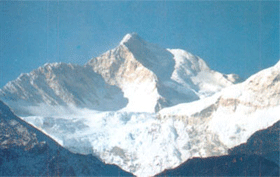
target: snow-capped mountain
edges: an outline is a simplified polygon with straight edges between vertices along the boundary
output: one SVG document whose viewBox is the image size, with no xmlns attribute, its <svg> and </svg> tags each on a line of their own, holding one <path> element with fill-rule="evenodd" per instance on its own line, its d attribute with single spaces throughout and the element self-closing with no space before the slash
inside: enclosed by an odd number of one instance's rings
<svg viewBox="0 0 280 177">
<path fill-rule="evenodd" d="M 90 155 L 86 156 L 72 153 L 60 146 L 54 141 L 13 114 L 9 108 L 0 101 L 0 168 L 0 176 L 77 176 L 132 176 L 132 175 L 122 170 L 116 166 L 105 164 L 97 158 Z"/>
<path fill-rule="evenodd" d="M 91 60 L 83 66 L 67 64 L 50 64 L 24 75 L 6 85 L 0 92 L 0 97 L 19 114 L 34 115 L 32 116 L 20 117 L 54 139 L 61 145 L 75 153 L 96 155 L 107 163 L 115 164 L 126 170 L 138 176 L 150 176 L 162 172 L 163 170 L 176 167 L 188 159 L 195 157 L 207 157 L 227 154 L 228 149 L 245 142 L 256 131 L 267 127 L 279 120 L 280 101 L 280 62 L 276 65 L 252 76 L 243 83 L 235 84 L 241 80 L 234 74 L 227 75 L 211 70 L 203 60 L 181 49 L 164 49 L 145 41 L 135 34 L 127 34 L 117 47 Z"/>
<path fill-rule="evenodd" d="M 245 142 L 256 131 L 265 128 L 280 120 L 279 113 L 280 107 L 279 102 L 280 96 L 279 91 L 279 64 L 262 71 L 251 77 L 242 83 L 230 86 L 210 97 L 205 98 L 189 103 L 180 104 L 173 107 L 165 108 L 157 113 L 142 113 L 122 111 L 112 112 L 99 112 L 87 110 L 80 111 L 80 113 L 75 115 L 68 115 L 52 117 L 42 117 L 36 116 L 22 118 L 37 127 L 55 139 L 62 145 L 74 152 L 85 154 L 95 154 L 108 163 L 116 164 L 124 169 L 133 173 L 139 176 L 150 176 L 167 169 L 176 167 L 188 159 L 195 157 L 207 157 L 228 154 L 228 149 Z"/>
<path fill-rule="evenodd" d="M 136 33 L 126 35 L 117 47 L 107 52 L 100 56 L 89 61 L 87 65 L 91 66 L 95 72 L 101 74 L 107 83 L 118 86 L 124 92 L 124 96 L 128 99 L 128 104 L 125 109 L 126 111 L 141 112 L 152 112 L 157 111 L 163 108 L 181 103 L 190 102 L 215 93 L 225 87 L 231 85 L 239 78 L 235 75 L 224 75 L 218 72 L 211 70 L 203 60 L 183 50 L 177 49 L 163 49 L 156 45 L 149 43 L 141 39 Z"/>
</svg>

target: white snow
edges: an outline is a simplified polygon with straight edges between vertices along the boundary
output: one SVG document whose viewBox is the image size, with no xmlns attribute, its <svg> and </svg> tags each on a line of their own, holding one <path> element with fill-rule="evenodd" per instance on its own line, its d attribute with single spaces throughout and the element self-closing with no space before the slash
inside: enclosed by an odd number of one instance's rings
<svg viewBox="0 0 280 177">
<path fill-rule="evenodd" d="M 209 124 L 209 130 L 219 135 L 219 139 L 229 148 L 231 148 L 241 143 L 245 143 L 250 136 L 255 132 L 259 130 L 264 129 L 272 125 L 280 119 L 280 106 L 269 108 L 257 110 L 249 114 L 243 114 L 250 108 L 243 106 L 239 106 L 236 112 L 232 113 L 228 108 L 221 108 L 216 111 L 213 116 Z"/>
<path fill-rule="evenodd" d="M 228 86 L 232 85 L 232 83 L 236 81 L 233 79 L 228 79 L 222 74 L 216 71 L 211 70 L 204 61 L 200 58 L 180 49 L 168 49 L 174 56 L 175 63 L 175 68 L 173 73 L 171 79 L 181 84 L 186 88 L 190 88 L 196 91 L 197 95 L 201 98 L 207 97 L 212 95 L 218 92 L 222 89 Z"/>
<path fill-rule="evenodd" d="M 186 116 L 190 116 L 195 114 L 196 113 L 200 112 L 210 106 L 214 104 L 221 95 L 222 94 L 218 93 L 210 97 L 205 98 L 189 103 L 184 103 L 171 107 L 162 109 L 159 113 L 159 114 L 163 116 L 166 115 L 166 116 L 169 115 Z"/>
<path fill-rule="evenodd" d="M 126 107 L 121 110 L 126 111 L 132 112 L 130 111 L 139 112 L 151 112 L 151 113 L 155 111 L 155 106 L 157 103 L 158 99 L 160 96 L 155 88 L 155 82 L 143 82 L 140 84 L 136 81 L 135 85 L 134 83 L 125 84 L 122 86 L 124 94 L 124 97 L 128 98 L 128 103 Z"/>
</svg>

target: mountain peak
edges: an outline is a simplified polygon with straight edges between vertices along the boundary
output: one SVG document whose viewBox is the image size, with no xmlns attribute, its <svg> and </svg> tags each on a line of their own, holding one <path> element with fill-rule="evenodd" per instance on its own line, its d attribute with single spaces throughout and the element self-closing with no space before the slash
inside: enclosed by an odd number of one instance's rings
<svg viewBox="0 0 280 177">
<path fill-rule="evenodd" d="M 134 33 L 129 33 L 125 35 L 123 39 L 121 40 L 120 45 L 123 45 L 129 42 L 134 41 L 143 41 L 138 35 L 137 33 L 133 32 Z"/>
</svg>

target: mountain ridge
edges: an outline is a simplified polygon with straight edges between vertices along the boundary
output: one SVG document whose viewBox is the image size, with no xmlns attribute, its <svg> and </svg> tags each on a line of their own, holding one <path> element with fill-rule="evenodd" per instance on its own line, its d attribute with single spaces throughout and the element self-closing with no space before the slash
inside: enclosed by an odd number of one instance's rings
<svg viewBox="0 0 280 177">
<path fill-rule="evenodd" d="M 74 64 L 57 63 L 47 64 L 27 74 L 23 74 L 17 79 L 6 84 L 0 91 L 0 98 L 16 111 L 15 112 L 20 115 L 39 115 L 38 111 L 32 111 L 38 109 L 45 110 L 44 113 L 49 112 L 53 112 L 60 113 L 54 109 L 61 107 L 59 111 L 69 112 L 76 107 L 104 111 L 120 110 L 138 112 L 157 112 L 163 108 L 186 102 L 190 102 L 213 94 L 225 87 L 233 84 L 236 80 L 228 79 L 227 75 L 211 70 L 202 59 L 182 50 L 174 49 L 164 49 L 145 41 L 136 34 L 132 33 L 126 35 L 117 47 L 104 53 L 100 56 L 92 59 L 82 66 Z"/>
</svg>

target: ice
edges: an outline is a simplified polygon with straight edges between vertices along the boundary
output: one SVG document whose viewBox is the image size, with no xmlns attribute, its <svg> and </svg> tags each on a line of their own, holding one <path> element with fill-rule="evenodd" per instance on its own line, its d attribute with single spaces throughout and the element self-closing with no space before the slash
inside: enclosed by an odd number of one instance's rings
<svg viewBox="0 0 280 177">
<path fill-rule="evenodd" d="M 244 113 L 248 108 L 244 107 L 240 107 L 238 111 L 234 114 L 231 114 L 229 110 L 225 108 L 219 109 L 215 114 L 209 124 L 209 130 L 219 135 L 219 139 L 229 148 L 231 148 L 241 143 L 245 143 L 250 136 L 255 132 L 259 130 L 264 129 L 272 125 L 280 119 L 280 106 L 276 106 L 276 107 L 264 109 L 257 110 L 249 115 Z"/>
<path fill-rule="evenodd" d="M 108 163 L 114 163 L 119 165 L 126 169 L 131 170 L 135 168 L 135 174 L 142 176 L 147 176 L 159 172 L 165 168 L 177 165 L 181 162 L 181 153 L 178 149 L 176 141 L 184 132 L 177 132 L 172 119 L 162 122 L 157 118 L 156 114 L 150 113 L 113 112 L 96 112 L 86 111 L 78 115 L 70 115 L 63 118 L 55 117 L 23 117 L 24 120 L 43 130 L 61 144 L 67 148 L 74 152 L 85 154 L 91 153 L 99 156 Z M 174 152 L 171 154 L 168 152 Z M 175 152 L 175 157 L 173 156 Z"/>
</svg>

